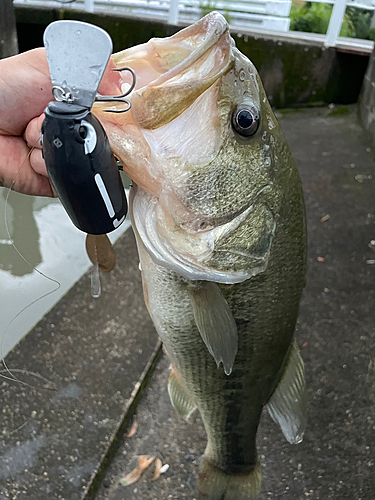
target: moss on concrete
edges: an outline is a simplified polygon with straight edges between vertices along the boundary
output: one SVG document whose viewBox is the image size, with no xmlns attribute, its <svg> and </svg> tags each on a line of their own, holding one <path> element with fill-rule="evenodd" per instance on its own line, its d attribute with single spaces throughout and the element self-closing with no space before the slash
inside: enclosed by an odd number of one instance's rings
<svg viewBox="0 0 375 500">
<path fill-rule="evenodd" d="M 322 46 L 270 39 L 253 37 L 240 37 L 233 35 L 239 49 L 252 60 L 259 72 L 270 100 L 274 106 L 279 108 L 283 107 L 334 103 L 349 104 L 357 101 L 368 60 L 368 56 L 353 54 L 341 53 L 335 48 L 326 48 Z"/>
<path fill-rule="evenodd" d="M 349 109 L 346 107 L 338 106 L 340 107 L 335 107 L 329 114 L 329 116 L 336 116 L 343 115 L 349 113 Z"/>
</svg>

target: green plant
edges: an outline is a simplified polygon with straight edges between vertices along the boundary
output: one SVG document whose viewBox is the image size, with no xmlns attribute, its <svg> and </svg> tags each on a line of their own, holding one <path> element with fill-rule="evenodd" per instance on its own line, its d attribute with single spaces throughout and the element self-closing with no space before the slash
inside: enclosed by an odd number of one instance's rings
<svg viewBox="0 0 375 500">
<path fill-rule="evenodd" d="M 332 5 L 312 2 L 307 2 L 301 7 L 293 4 L 290 15 L 291 20 L 290 29 L 296 31 L 300 31 L 326 34 L 328 27 L 332 10 Z M 341 29 L 340 36 L 367 39 L 373 39 L 375 34 L 375 29 L 371 27 L 372 12 L 370 11 L 349 6 L 346 10 Z"/>
<path fill-rule="evenodd" d="M 350 19 L 354 26 L 355 30 L 355 37 L 363 39 L 374 39 L 374 28 L 371 28 L 371 23 L 373 12 L 368 10 L 361 9 L 349 6 L 346 10 L 346 16 Z"/>
<path fill-rule="evenodd" d="M 200 3 L 199 6 L 201 12 L 201 16 L 203 17 L 209 13 L 215 10 L 216 10 L 215 4 L 215 0 L 208 0 Z"/>
<path fill-rule="evenodd" d="M 216 0 L 208 0 L 204 1 L 199 4 L 199 8 L 201 12 L 201 16 L 203 17 L 209 13 L 213 11 L 218 10 L 216 4 Z M 230 23 L 230 13 L 229 8 L 226 7 L 222 10 L 225 12 L 222 12 L 224 16 L 228 23 Z"/>
<path fill-rule="evenodd" d="M 290 16 L 291 19 L 290 30 L 325 34 L 328 27 L 332 9 L 332 6 L 328 4 L 307 2 L 304 6 L 298 7 L 293 5 L 291 9 Z"/>
</svg>

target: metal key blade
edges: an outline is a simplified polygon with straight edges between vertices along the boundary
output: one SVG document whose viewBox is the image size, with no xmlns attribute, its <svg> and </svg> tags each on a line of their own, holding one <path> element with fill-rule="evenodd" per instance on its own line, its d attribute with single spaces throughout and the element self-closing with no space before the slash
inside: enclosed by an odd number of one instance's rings
<svg viewBox="0 0 375 500">
<path fill-rule="evenodd" d="M 54 95 L 57 100 L 67 100 L 88 108 L 92 107 L 95 97 L 98 88 L 113 48 L 112 41 L 108 33 L 96 26 L 78 21 L 63 20 L 51 23 L 44 32 L 44 40 L 52 83 L 55 88 Z"/>
</svg>

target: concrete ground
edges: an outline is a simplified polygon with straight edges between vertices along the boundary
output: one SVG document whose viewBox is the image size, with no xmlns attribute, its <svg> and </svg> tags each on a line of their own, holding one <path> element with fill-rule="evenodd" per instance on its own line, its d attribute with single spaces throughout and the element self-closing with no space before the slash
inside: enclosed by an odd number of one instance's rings
<svg viewBox="0 0 375 500">
<path fill-rule="evenodd" d="M 128 500 L 197 499 L 196 482 L 199 459 L 205 448 L 205 434 L 198 414 L 194 414 L 189 425 L 173 411 L 167 396 L 168 360 L 164 357 L 157 363 L 157 340 L 142 303 L 134 240 L 128 232 L 116 244 L 119 263 L 117 274 L 104 277 L 103 297 L 93 305 L 86 275 L 7 358 L 11 366 L 38 372 L 50 380 L 48 390 L 35 392 L 6 381 L 0 387 L 2 406 L 0 449 L 0 500 L 88 499 L 95 500 Z M 307 284 L 301 304 L 297 337 L 307 369 L 308 401 L 308 426 L 303 443 L 297 446 L 288 445 L 277 426 L 264 414 L 257 438 L 264 478 L 261 499 L 316 500 L 373 500 L 375 485 L 375 319 L 374 299 L 375 255 L 374 155 L 357 120 L 355 107 L 330 110 L 326 108 L 280 113 L 279 117 L 301 174 L 306 197 L 309 239 Z M 158 479 L 152 482 L 153 465 L 132 486 L 123 486 L 119 480 L 134 468 L 140 455 L 158 456 L 170 468 Z M 134 435 L 126 438 L 133 422 L 139 424 Z M 32 379 L 24 371 L 25 381 L 43 384 L 39 379 Z M 147 378 L 157 366 L 147 387 Z"/>
</svg>

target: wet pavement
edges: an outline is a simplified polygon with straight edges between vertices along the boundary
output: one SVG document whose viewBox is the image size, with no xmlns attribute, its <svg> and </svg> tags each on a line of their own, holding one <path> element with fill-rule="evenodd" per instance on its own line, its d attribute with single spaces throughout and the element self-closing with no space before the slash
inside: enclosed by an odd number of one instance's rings
<svg viewBox="0 0 375 500">
<path fill-rule="evenodd" d="M 137 253 L 133 234 L 129 230 L 115 245 L 117 265 L 113 272 L 101 275 L 102 293 L 99 299 L 92 299 L 89 273 L 84 276 L 16 347 L 5 359 L 10 372 L 0 369 L 0 377 L 17 377 L 20 382 L 0 379 L 1 416 L 0 421 L 0 500 L 80 500 L 98 477 L 98 472 L 111 449 L 149 375 L 151 367 L 158 357 L 159 343 L 143 301 Z"/>
<path fill-rule="evenodd" d="M 61 499 L 130 500 L 199 499 L 195 488 L 199 461 L 206 444 L 205 435 L 199 415 L 193 414 L 190 425 L 174 412 L 167 395 L 168 361 L 163 355 L 137 406 L 136 401 L 157 356 L 157 340 L 142 302 L 134 241 L 129 231 L 115 244 L 120 253 L 118 273 L 104 278 L 104 296 L 97 302 L 89 297 L 88 276 L 84 276 L 37 327 L 21 342 L 9 359 L 11 366 L 35 371 L 50 379 L 58 389 L 58 393 L 34 392 L 6 382 L 0 387 L 3 412 L 0 445 L 0 499 L 28 500 Z M 306 197 L 309 241 L 307 285 L 302 299 L 296 335 L 306 364 L 308 393 L 308 425 L 303 443 L 296 446 L 287 444 L 276 424 L 264 413 L 258 435 L 258 448 L 263 470 L 263 490 L 260 499 L 317 500 L 373 500 L 375 484 L 375 279 L 375 188 L 374 155 L 357 120 L 356 107 L 280 112 L 279 117 L 301 174 Z M 158 456 L 170 468 L 158 479 L 152 482 L 153 465 L 131 486 L 121 486 L 120 479 L 134 468 L 140 455 Z M 133 437 L 125 437 L 134 420 L 138 427 Z"/>
</svg>

